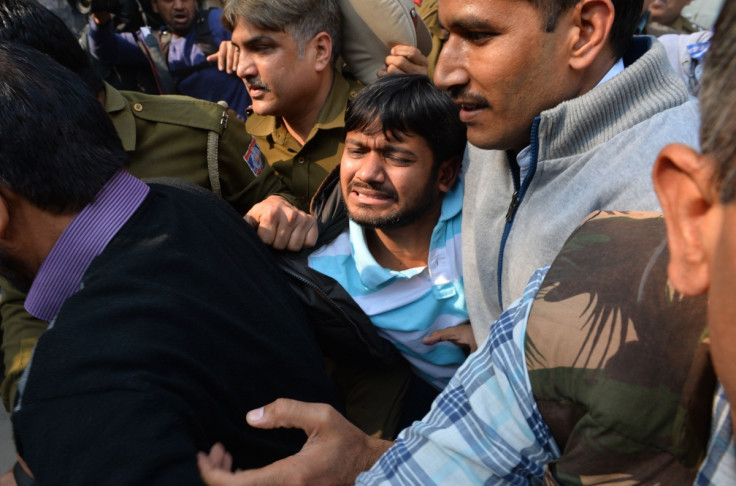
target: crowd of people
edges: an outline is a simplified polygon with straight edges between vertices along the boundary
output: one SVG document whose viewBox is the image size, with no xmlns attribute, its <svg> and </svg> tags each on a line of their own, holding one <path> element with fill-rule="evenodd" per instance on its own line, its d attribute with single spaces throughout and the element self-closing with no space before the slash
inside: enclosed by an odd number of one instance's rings
<svg viewBox="0 0 736 486">
<path fill-rule="evenodd" d="M 713 28 L 697 26 L 681 15 L 687 1 L 671 0 L 433 0 L 228 0 L 215 7 L 190 0 L 149 0 L 140 23 L 126 31 L 118 26 L 119 2 L 90 1 L 89 24 L 80 35 L 38 0 L 3 0 L 0 9 L 0 270 L 4 406 L 11 414 L 18 464 L 0 478 L 0 485 L 93 484 L 206 484 L 210 486 L 276 484 L 669 484 L 725 485 L 736 482 L 736 462 L 729 397 L 736 396 L 734 305 L 730 295 L 736 287 L 734 213 L 736 5 L 725 2 Z M 116 83 L 108 68 L 135 72 L 135 89 Z"/>
</svg>

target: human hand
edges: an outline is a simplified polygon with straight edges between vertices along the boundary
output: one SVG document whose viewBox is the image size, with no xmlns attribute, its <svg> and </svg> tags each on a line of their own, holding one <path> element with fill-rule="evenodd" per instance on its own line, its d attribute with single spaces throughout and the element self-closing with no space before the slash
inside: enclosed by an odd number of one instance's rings
<svg viewBox="0 0 736 486">
<path fill-rule="evenodd" d="M 13 470 L 11 469 L 1 476 L 0 477 L 0 486 L 17 486 L 13 473 Z"/>
<path fill-rule="evenodd" d="M 111 19 L 111 15 L 109 12 L 105 11 L 100 11 L 92 13 L 94 21 L 97 25 L 103 25 L 107 24 L 110 20 Z"/>
<path fill-rule="evenodd" d="M 308 439 L 299 453 L 259 469 L 230 472 L 232 460 L 221 445 L 215 444 L 209 455 L 199 452 L 197 459 L 200 473 L 205 483 L 210 486 L 308 485 L 338 485 L 353 484 L 359 473 L 370 468 L 393 443 L 372 437 L 363 433 L 329 405 L 300 402 L 288 399 L 279 399 L 269 405 L 249 412 L 245 417 L 251 426 L 262 429 L 283 428 L 300 428 L 307 433 Z"/>
<path fill-rule="evenodd" d="M 385 58 L 385 67 L 377 73 L 378 77 L 388 74 L 401 73 L 411 73 L 428 75 L 428 60 L 417 47 L 406 45 L 396 45 L 391 50 L 391 54 Z"/>
<path fill-rule="evenodd" d="M 427 345 L 432 345 L 442 341 L 448 341 L 453 343 L 458 346 L 466 348 L 471 353 L 478 349 L 471 326 L 469 323 L 455 326 L 435 331 L 427 337 L 423 338 L 422 342 Z"/>
<path fill-rule="evenodd" d="M 234 45 L 228 40 L 220 42 L 219 51 L 210 55 L 205 59 L 209 62 L 217 62 L 217 66 L 220 71 L 225 71 L 228 75 L 236 72 L 238 61 L 237 51 Z"/>
<path fill-rule="evenodd" d="M 12 468 L 0 477 L 0 486 L 18 486 L 16 479 L 16 473 L 19 473 L 21 477 L 21 483 L 26 484 L 33 481 L 33 476 L 28 467 L 21 457 L 17 454 L 17 464 Z M 16 471 L 16 469 L 20 469 L 20 471 Z M 24 474 L 26 477 L 22 478 Z"/>
<path fill-rule="evenodd" d="M 258 235 L 265 244 L 280 250 L 287 249 L 293 251 L 297 251 L 304 247 L 311 247 L 317 242 L 318 230 L 316 219 L 312 216 L 298 209 L 292 205 L 285 199 L 276 195 L 271 195 L 259 203 L 255 204 L 243 218 L 257 231 Z"/>
</svg>

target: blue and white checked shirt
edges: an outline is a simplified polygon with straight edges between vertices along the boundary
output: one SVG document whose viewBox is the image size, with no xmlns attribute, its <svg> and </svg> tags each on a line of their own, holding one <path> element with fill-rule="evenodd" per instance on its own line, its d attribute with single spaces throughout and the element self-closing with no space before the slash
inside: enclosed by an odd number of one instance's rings
<svg viewBox="0 0 736 486">
<path fill-rule="evenodd" d="M 559 457 L 560 452 L 536 405 L 528 377 L 523 346 L 527 320 L 535 297 L 549 266 L 535 272 L 525 290 L 523 297 L 507 309 L 491 327 L 490 334 L 482 346 L 460 367 L 448 386 L 439 396 L 426 417 L 402 432 L 396 442 L 369 471 L 360 475 L 356 484 L 367 485 L 385 484 L 398 485 L 469 484 L 506 485 L 540 484 L 547 463 Z"/>
<path fill-rule="evenodd" d="M 734 446 L 732 425 L 730 414 L 731 408 L 723 387 L 719 383 L 714 398 L 710 439 L 706 458 L 695 481 L 696 486 L 712 486 L 732 485 L 736 484 L 736 450 Z"/>
</svg>

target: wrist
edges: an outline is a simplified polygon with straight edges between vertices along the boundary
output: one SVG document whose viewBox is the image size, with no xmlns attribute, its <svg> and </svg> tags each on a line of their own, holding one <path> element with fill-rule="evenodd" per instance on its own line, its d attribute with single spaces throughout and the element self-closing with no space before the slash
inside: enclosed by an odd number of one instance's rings
<svg viewBox="0 0 736 486">
<path fill-rule="evenodd" d="M 390 447 L 394 445 L 393 441 L 384 440 L 367 436 L 363 454 L 360 455 L 358 461 L 358 470 L 356 473 L 355 477 L 361 473 L 370 469 Z"/>
</svg>

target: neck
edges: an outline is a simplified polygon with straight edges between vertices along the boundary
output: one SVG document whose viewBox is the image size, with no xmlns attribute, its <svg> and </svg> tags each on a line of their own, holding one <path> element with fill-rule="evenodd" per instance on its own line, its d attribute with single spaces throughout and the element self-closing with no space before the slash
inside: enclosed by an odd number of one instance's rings
<svg viewBox="0 0 736 486">
<path fill-rule="evenodd" d="M 329 71 L 313 97 L 305 102 L 308 103 L 300 108 L 296 113 L 289 115 L 284 115 L 282 118 L 287 131 L 303 146 L 306 142 L 316 122 L 320 112 L 328 97 L 332 88 L 334 77 L 334 71 Z"/>
<path fill-rule="evenodd" d="M 77 214 L 52 214 L 42 210 L 18 197 L 18 204 L 14 204 L 11 210 L 11 222 L 5 234 L 8 244 L 18 249 L 17 255 L 34 273 L 38 271 L 42 263 L 50 252 L 63 232 Z"/>
<path fill-rule="evenodd" d="M 428 256 L 432 233 L 439 219 L 441 208 L 439 203 L 436 207 L 427 212 L 426 217 L 406 227 L 385 229 L 365 229 L 365 235 L 368 248 L 375 259 L 382 267 L 397 271 L 424 266 L 428 265 Z"/>
<path fill-rule="evenodd" d="M 577 96 L 580 96 L 590 91 L 597 86 L 614 66 L 619 61 L 613 54 L 613 52 L 609 52 L 607 56 L 602 52 L 585 73 L 581 80 L 581 88 Z"/>
</svg>

